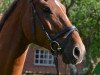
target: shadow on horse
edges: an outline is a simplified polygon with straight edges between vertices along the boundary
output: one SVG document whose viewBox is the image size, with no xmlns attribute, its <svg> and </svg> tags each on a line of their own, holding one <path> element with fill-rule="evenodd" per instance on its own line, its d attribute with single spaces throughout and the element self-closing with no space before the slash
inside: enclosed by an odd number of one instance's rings
<svg viewBox="0 0 100 75">
<path fill-rule="evenodd" d="M 28 50 L 26 50 L 28 44 L 33 43 L 46 48 L 50 50 L 51 52 L 56 54 L 56 53 L 61 55 L 62 57 L 63 62 L 64 62 L 67 64 L 71 63 L 74 64 L 80 63 L 82 61 L 85 54 L 85 48 L 79 35 L 77 28 L 74 26 L 72 24 L 68 18 L 66 14 L 66 9 L 61 3 L 59 0 L 15 0 L 10 7 L 3 16 L 0 23 L 0 75 L 21 75 L 24 63 L 27 53 Z"/>
</svg>

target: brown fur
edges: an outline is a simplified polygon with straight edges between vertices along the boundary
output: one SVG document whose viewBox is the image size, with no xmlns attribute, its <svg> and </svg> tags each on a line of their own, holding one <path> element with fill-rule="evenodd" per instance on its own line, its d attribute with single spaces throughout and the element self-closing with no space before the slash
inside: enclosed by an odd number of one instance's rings
<svg viewBox="0 0 100 75">
<path fill-rule="evenodd" d="M 5 22 L 13 11 L 16 7 L 18 2 L 18 0 L 15 0 L 9 8 L 4 14 L 0 22 L 0 32 Z"/>
<path fill-rule="evenodd" d="M 29 1 L 30 0 L 16 0 L 9 9 L 3 16 L 1 20 L 0 27 L 0 75 L 21 75 L 24 63 L 26 57 L 27 51 L 26 49 L 29 43 L 33 43 L 32 42 L 49 49 L 50 47 L 50 43 L 45 35 L 41 29 L 39 21 L 35 18 L 35 25 L 33 25 L 33 21 L 32 17 L 34 18 L 32 14 L 32 6 Z M 43 16 L 46 14 L 43 14 L 42 10 L 41 10 L 46 2 L 42 0 L 37 0 L 35 4 L 37 13 L 39 14 L 42 21 L 50 34 L 55 35 L 53 34 L 64 29 L 64 27 L 68 26 L 72 26 L 71 22 L 69 20 L 65 14 L 66 14 L 65 9 L 63 9 L 63 7 L 59 8 L 54 2 L 54 0 L 46 0 L 48 3 L 48 8 L 49 6 L 53 13 L 54 14 L 51 14 L 49 19 L 45 19 L 47 18 Z M 72 37 L 76 44 L 77 43 L 78 43 L 82 49 L 83 52 L 84 50 L 84 46 L 78 33 L 79 32 L 75 32 L 77 31 L 73 32 Z M 36 27 L 35 28 L 34 33 L 32 31 L 32 26 Z M 51 9 L 54 8 L 58 8 L 54 10 Z M 60 2 L 58 3 L 62 6 L 60 3 Z M 64 37 L 61 38 L 64 39 Z M 36 0 L 32 0 L 34 1 Z M 62 10 L 60 9 L 62 8 Z M 84 55 L 84 52 L 83 53 Z"/>
</svg>

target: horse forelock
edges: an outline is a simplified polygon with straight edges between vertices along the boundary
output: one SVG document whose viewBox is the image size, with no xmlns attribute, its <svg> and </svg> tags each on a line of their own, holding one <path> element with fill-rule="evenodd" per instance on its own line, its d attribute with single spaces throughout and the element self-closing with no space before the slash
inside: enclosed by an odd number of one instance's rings
<svg viewBox="0 0 100 75">
<path fill-rule="evenodd" d="M 5 22 L 14 10 L 16 7 L 19 0 L 15 0 L 11 5 L 8 10 L 4 13 L 4 16 L 3 14 L 0 20 L 0 31 L 1 31 L 3 27 Z"/>
</svg>

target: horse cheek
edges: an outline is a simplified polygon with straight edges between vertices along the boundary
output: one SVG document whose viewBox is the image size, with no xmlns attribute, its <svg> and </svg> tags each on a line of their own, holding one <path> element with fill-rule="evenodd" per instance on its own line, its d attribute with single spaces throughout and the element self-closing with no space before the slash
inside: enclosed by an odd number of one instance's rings
<svg viewBox="0 0 100 75">
<path fill-rule="evenodd" d="M 32 42 L 33 40 L 33 35 L 34 37 L 33 32 L 34 34 L 32 27 L 33 29 L 32 24 L 32 14 L 28 14 L 30 11 L 28 8 L 27 11 L 26 11 L 24 16 L 22 20 L 22 29 L 26 38 L 27 38 L 29 42 Z"/>
</svg>

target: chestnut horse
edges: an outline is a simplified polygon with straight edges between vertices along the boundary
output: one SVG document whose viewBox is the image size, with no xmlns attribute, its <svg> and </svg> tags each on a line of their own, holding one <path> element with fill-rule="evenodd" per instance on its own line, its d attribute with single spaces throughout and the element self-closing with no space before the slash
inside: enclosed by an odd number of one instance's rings
<svg viewBox="0 0 100 75">
<path fill-rule="evenodd" d="M 26 47 L 27 49 L 28 44 L 33 43 L 39 45 L 48 49 L 60 51 L 60 53 L 62 56 L 63 60 L 66 64 L 68 63 L 72 63 L 74 64 L 79 63 L 82 61 L 85 54 L 85 48 L 83 43 L 75 26 L 72 25 L 66 14 L 66 10 L 59 0 L 15 0 L 11 6 L 6 12 L 3 16 L 0 23 L 0 75 L 21 75 L 23 67 L 27 52 Z"/>
</svg>

